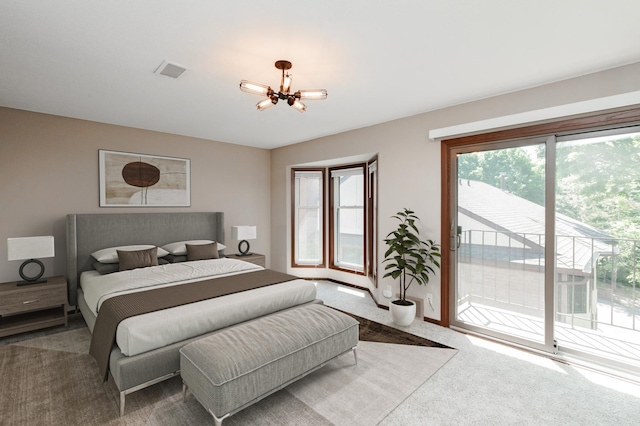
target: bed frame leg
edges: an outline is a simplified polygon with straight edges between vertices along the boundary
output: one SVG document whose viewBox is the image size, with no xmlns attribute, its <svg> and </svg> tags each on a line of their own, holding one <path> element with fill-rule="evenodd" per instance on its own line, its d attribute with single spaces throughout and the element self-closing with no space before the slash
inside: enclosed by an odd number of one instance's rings
<svg viewBox="0 0 640 426">
<path fill-rule="evenodd" d="M 356 366 L 358 364 L 357 353 L 356 351 L 357 347 L 353 347 L 352 349 L 354 356 Z"/>
<path fill-rule="evenodd" d="M 125 400 L 126 394 L 123 390 L 121 393 L 120 391 L 120 416 L 121 418 L 124 414 L 125 408 Z"/>
<path fill-rule="evenodd" d="M 183 402 L 186 402 L 187 392 L 188 388 L 186 384 L 186 383 L 183 382 L 182 392 L 183 398 Z"/>
</svg>

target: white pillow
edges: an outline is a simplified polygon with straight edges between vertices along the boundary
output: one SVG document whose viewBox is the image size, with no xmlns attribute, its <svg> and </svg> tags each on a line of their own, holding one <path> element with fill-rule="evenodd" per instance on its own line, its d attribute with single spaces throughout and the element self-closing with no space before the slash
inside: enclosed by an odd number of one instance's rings
<svg viewBox="0 0 640 426">
<path fill-rule="evenodd" d="M 193 245 L 197 245 L 210 244 L 215 241 L 209 240 L 192 240 L 188 241 L 184 241 L 167 244 L 160 247 L 165 250 L 170 254 L 175 255 L 187 255 L 186 244 Z M 219 242 L 217 244 L 217 251 L 223 250 L 227 247 Z"/>
<path fill-rule="evenodd" d="M 119 261 L 117 253 L 117 250 L 126 251 L 131 251 L 144 250 L 152 248 L 157 246 L 151 245 L 131 245 L 129 246 L 124 246 L 112 247 L 99 250 L 92 253 L 91 252 L 91 256 L 95 258 L 98 262 L 105 263 L 118 263 Z M 169 252 L 161 248 L 158 248 L 157 257 L 160 258 L 169 254 Z"/>
</svg>

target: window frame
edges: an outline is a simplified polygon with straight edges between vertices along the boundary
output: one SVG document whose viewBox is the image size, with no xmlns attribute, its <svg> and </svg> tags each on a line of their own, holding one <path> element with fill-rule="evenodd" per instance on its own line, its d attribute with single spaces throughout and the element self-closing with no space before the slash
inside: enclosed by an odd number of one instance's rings
<svg viewBox="0 0 640 426">
<path fill-rule="evenodd" d="M 326 168 L 292 168 L 291 171 L 291 266 L 297 268 L 326 268 Z M 297 263 L 296 254 L 298 230 L 296 218 L 296 212 L 299 207 L 296 202 L 296 172 L 316 172 L 321 174 L 321 188 L 320 192 L 321 204 L 319 208 L 320 212 L 321 259 L 321 263 Z"/>
<path fill-rule="evenodd" d="M 365 162 L 345 165 L 329 168 L 329 182 L 328 180 L 329 191 L 329 268 L 344 272 L 365 276 L 368 268 L 367 261 L 367 247 L 368 243 L 367 226 L 367 220 L 368 164 Z M 356 168 L 361 168 L 363 179 L 362 219 L 363 225 L 362 234 L 363 232 L 363 261 L 362 270 L 353 269 L 347 268 L 336 263 L 337 258 L 336 247 L 336 216 L 337 212 L 335 187 L 332 174 L 335 171 L 350 169 Z"/>
<path fill-rule="evenodd" d="M 366 194 L 367 203 L 365 212 L 366 218 L 365 226 L 366 230 L 365 238 L 366 244 L 366 252 L 365 256 L 366 274 L 370 279 L 375 289 L 378 288 L 378 251 L 377 242 L 379 237 L 378 222 L 378 155 L 376 155 L 367 162 L 366 177 L 367 181 Z"/>
</svg>

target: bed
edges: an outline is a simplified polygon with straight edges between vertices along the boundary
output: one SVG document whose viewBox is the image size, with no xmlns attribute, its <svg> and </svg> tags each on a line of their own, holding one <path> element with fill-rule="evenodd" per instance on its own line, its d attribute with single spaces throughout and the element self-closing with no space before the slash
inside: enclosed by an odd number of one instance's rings
<svg viewBox="0 0 640 426">
<path fill-rule="evenodd" d="M 67 214 L 67 268 L 70 304 L 79 308 L 92 334 L 92 352 L 97 339 L 108 346 L 105 368 L 120 392 L 120 414 L 124 413 L 126 395 L 179 374 L 179 350 L 186 344 L 230 326 L 279 311 L 310 303 L 317 303 L 314 283 L 290 277 L 283 281 L 270 281 L 253 290 L 254 282 L 266 276 L 280 274 L 246 262 L 225 258 L 222 250 L 220 259 L 173 263 L 103 275 L 94 270 L 95 259 L 91 254 L 101 249 L 130 245 L 146 244 L 159 247 L 173 242 L 195 240 L 212 240 L 224 244 L 224 216 L 222 212 L 198 213 Z M 109 317 L 108 307 L 123 292 L 137 300 L 129 304 L 138 305 L 144 299 L 153 299 L 153 294 L 164 304 L 168 294 L 195 293 L 194 287 L 206 294 L 199 299 L 177 307 L 166 306 L 130 317 L 118 323 L 112 340 L 96 337 Z M 246 289 L 245 291 L 216 293 L 218 284 L 223 282 L 229 287 Z"/>
</svg>

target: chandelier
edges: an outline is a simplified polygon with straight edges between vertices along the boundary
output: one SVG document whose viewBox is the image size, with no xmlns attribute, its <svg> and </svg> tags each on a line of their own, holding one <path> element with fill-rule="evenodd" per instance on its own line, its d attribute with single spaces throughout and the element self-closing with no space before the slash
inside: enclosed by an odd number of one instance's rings
<svg viewBox="0 0 640 426">
<path fill-rule="evenodd" d="M 291 93 L 291 87 L 292 79 L 290 74 L 286 71 L 292 68 L 292 63 L 285 60 L 280 60 L 275 62 L 275 67 L 282 71 L 282 75 L 279 92 L 275 92 L 270 86 L 263 85 L 245 80 L 240 81 L 240 89 L 245 92 L 265 96 L 267 97 L 259 102 L 255 105 L 260 112 L 278 103 L 279 100 L 286 100 L 287 104 L 302 113 L 306 110 L 306 105 L 300 100 L 325 100 L 328 92 L 324 89 L 300 90 Z"/>
</svg>

